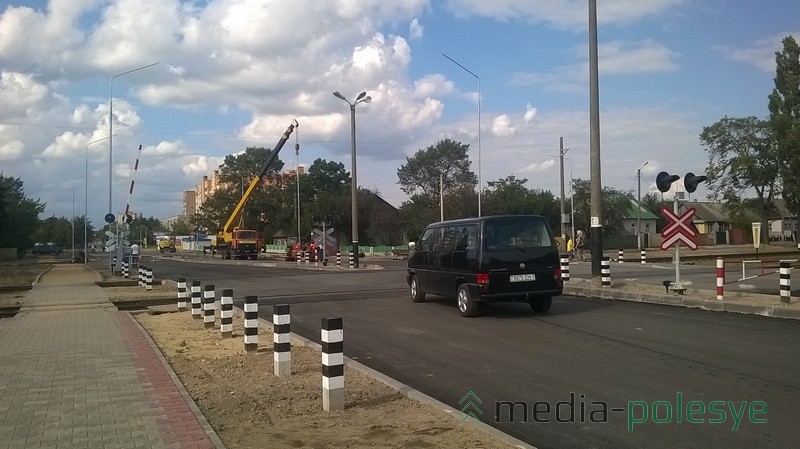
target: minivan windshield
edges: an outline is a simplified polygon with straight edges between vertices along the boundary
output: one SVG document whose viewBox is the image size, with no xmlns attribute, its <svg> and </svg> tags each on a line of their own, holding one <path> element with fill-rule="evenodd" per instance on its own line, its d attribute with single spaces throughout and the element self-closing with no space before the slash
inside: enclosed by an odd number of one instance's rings
<svg viewBox="0 0 800 449">
<path fill-rule="evenodd" d="M 486 234 L 485 243 L 485 248 L 490 249 L 545 247 L 549 247 L 553 246 L 553 242 L 545 220 L 527 217 L 518 219 L 487 221 L 485 229 Z"/>
</svg>

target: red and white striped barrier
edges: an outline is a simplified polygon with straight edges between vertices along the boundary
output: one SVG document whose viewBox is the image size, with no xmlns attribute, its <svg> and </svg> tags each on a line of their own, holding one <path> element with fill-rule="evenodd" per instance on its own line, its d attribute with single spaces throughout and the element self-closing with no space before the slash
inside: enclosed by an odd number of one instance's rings
<svg viewBox="0 0 800 449">
<path fill-rule="evenodd" d="M 724 287 L 725 276 L 724 261 L 722 257 L 718 257 L 716 263 L 716 300 L 724 300 Z"/>
</svg>

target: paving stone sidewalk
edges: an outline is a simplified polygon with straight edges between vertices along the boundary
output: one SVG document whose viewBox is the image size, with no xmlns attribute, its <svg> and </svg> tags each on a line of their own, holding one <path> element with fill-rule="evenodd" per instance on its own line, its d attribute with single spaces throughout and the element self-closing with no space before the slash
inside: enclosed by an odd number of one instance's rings
<svg viewBox="0 0 800 449">
<path fill-rule="evenodd" d="M 0 448 L 224 448 L 221 442 L 146 333 L 128 313 L 117 310 L 102 289 L 94 283 L 100 276 L 81 265 L 56 265 L 42 276 L 29 293 L 20 311 L 15 317 L 0 320 Z"/>
</svg>

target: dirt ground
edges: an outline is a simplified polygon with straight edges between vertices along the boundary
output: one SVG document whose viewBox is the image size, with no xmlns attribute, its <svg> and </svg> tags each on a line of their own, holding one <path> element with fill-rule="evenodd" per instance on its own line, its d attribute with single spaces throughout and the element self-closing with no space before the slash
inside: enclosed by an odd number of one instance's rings
<svg viewBox="0 0 800 449">
<path fill-rule="evenodd" d="M 262 325 L 259 330 L 259 351 L 253 355 L 244 353 L 241 313 L 234 314 L 234 337 L 222 339 L 219 329 L 204 329 L 202 320 L 192 319 L 189 311 L 156 314 L 144 313 L 135 316 L 151 337 L 228 449 L 297 448 L 507 448 L 513 447 L 476 428 L 467 421 L 461 424 L 462 415 L 455 416 L 439 409 L 407 398 L 393 389 L 350 367 L 345 368 L 345 411 L 325 412 L 322 408 L 321 352 L 293 341 L 292 352 L 292 375 L 283 379 L 274 376 L 271 328 Z M 138 301 L 178 296 L 176 287 L 163 284 L 148 292 L 137 286 L 103 288 L 113 301 Z M 16 266 L 0 264 L 0 285 L 28 285 L 50 265 Z M 0 293 L 0 306 L 21 305 L 28 291 Z"/>
</svg>

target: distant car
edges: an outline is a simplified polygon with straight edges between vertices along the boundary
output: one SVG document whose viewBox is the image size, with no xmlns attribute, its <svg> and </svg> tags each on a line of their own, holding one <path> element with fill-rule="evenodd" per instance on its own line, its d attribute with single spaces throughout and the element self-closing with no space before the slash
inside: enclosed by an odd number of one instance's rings
<svg viewBox="0 0 800 449">
<path fill-rule="evenodd" d="M 31 251 L 32 254 L 39 255 L 58 255 L 63 252 L 62 248 L 52 242 L 46 243 L 35 243 Z"/>
</svg>

